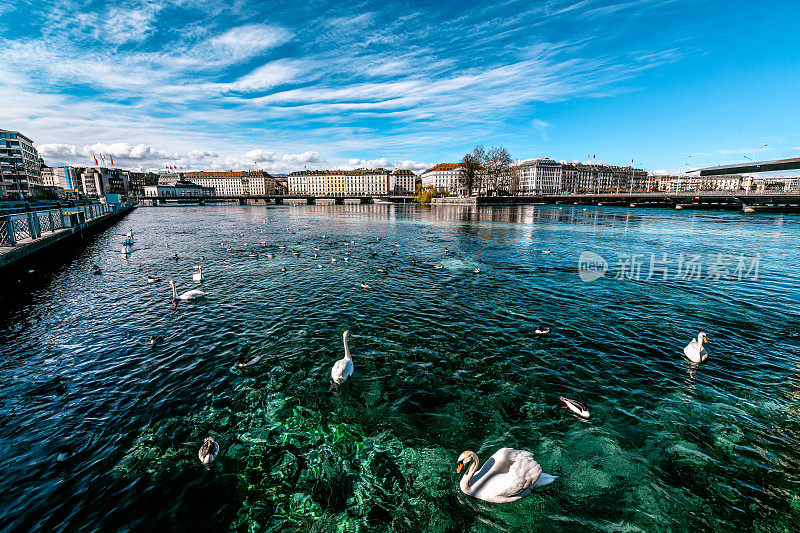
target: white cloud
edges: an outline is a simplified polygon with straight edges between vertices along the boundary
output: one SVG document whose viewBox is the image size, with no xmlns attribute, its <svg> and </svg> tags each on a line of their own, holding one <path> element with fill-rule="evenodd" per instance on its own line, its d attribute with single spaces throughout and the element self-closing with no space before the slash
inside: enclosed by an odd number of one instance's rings
<svg viewBox="0 0 800 533">
<path fill-rule="evenodd" d="M 196 48 L 196 50 L 202 52 L 207 50 L 209 56 L 222 59 L 226 62 L 236 62 L 248 58 L 253 57 L 270 49 L 288 42 L 293 37 L 293 33 L 285 28 L 278 26 L 259 24 L 248 24 L 230 29 L 220 35 L 211 38 L 207 42 Z"/>
<path fill-rule="evenodd" d="M 318 163 L 322 162 L 318 152 L 311 151 L 307 151 L 299 154 L 286 154 L 282 156 L 282 161 L 286 163 L 297 164 Z"/>
</svg>

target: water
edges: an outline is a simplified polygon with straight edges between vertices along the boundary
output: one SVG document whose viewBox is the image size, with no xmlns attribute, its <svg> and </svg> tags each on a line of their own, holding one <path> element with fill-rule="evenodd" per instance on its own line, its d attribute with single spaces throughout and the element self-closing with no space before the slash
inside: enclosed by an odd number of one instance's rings
<svg viewBox="0 0 800 533">
<path fill-rule="evenodd" d="M 0 478 L 0 530 L 102 530 L 383 531 L 676 531 L 794 531 L 800 515 L 799 217 L 574 207 L 442 208 L 350 206 L 143 207 L 87 244 L 75 257 L 16 280 L 4 280 L 19 292 L 3 299 L 0 314 L 0 441 L 4 474 Z M 526 500 L 506 505 L 489 504 L 460 494 L 454 465 L 460 452 L 470 448 L 483 460 L 503 446 L 530 450 L 556 482 Z M 760 258 L 757 271 L 736 279 L 733 263 L 720 280 L 673 278 L 646 279 L 651 254 L 677 262 L 678 254 L 709 256 Z M 342 354 L 341 333 L 349 327 L 356 374 L 340 390 L 330 391 L 329 368 Z M 166 280 L 176 280 L 179 292 L 192 288 L 191 271 L 203 255 L 205 301 L 171 303 Z M 608 260 L 610 273 L 592 284 L 580 281 L 576 258 L 587 249 Z M 708 334 L 710 359 L 696 368 L 681 359 L 682 348 L 701 330 Z M 196 452 L 206 435 L 214 435 L 223 450 L 210 468 L 200 465 Z M 587 402 L 593 417 L 583 422 L 558 407 L 561 394 Z M 613 277 L 626 271 L 619 254 L 642 254 L 646 261 L 638 280 Z M 118 249 L 129 227 L 138 240 L 133 254 L 125 258 Z M 233 364 L 243 355 L 262 359 L 243 370 Z M 540 324 L 553 328 L 547 337 L 532 332 Z M 164 278 L 160 283 L 146 284 L 147 274 Z M 151 347 L 153 333 L 167 338 Z M 93 262 L 103 275 L 91 275 Z"/>
</svg>

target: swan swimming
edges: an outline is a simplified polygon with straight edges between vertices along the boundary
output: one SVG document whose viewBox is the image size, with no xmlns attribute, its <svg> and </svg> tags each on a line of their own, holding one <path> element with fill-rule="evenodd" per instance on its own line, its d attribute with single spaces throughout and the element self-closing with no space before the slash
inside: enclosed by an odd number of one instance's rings
<svg viewBox="0 0 800 533">
<path fill-rule="evenodd" d="M 202 266 L 198 265 L 194 268 L 198 271 L 194 273 L 193 274 L 193 281 L 196 283 L 203 283 Z"/>
<path fill-rule="evenodd" d="M 331 370 L 331 378 L 334 383 L 341 384 L 345 382 L 353 373 L 353 365 L 347 341 L 349 336 L 349 329 L 343 332 L 343 341 L 345 354 L 343 358 L 335 362 Z"/>
<path fill-rule="evenodd" d="M 198 452 L 198 457 L 202 464 L 207 465 L 214 461 L 219 452 L 220 448 L 219 444 L 211 436 L 205 438 Z"/>
<path fill-rule="evenodd" d="M 473 451 L 465 451 L 458 457 L 457 472 L 460 473 L 465 465 L 469 465 L 459 484 L 461 491 L 465 494 L 491 503 L 507 503 L 516 501 L 531 494 L 532 490 L 553 482 L 558 477 L 543 473 L 542 468 L 529 451 L 506 448 L 501 448 L 478 470 L 479 458 Z"/>
<path fill-rule="evenodd" d="M 172 289 L 172 300 L 192 300 L 205 297 L 205 294 L 203 291 L 195 289 L 187 291 L 179 295 L 178 294 L 174 282 L 171 280 L 168 282 Z"/>
<path fill-rule="evenodd" d="M 703 342 L 708 342 L 706 334 L 704 332 L 700 332 L 697 338 L 692 340 L 684 349 L 684 354 L 691 362 L 698 363 L 705 361 L 708 357 L 708 353 L 703 346 Z"/>
<path fill-rule="evenodd" d="M 566 408 L 575 414 L 582 418 L 587 419 L 591 416 L 586 405 L 582 403 L 575 400 L 563 397 L 559 397 L 559 400 L 566 404 L 561 408 Z"/>
</svg>

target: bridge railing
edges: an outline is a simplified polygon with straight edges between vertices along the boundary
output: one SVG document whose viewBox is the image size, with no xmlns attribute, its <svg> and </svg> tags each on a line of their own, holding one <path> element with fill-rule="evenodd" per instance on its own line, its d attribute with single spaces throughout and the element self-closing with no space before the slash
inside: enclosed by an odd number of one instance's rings
<svg viewBox="0 0 800 533">
<path fill-rule="evenodd" d="M 92 204 L 81 206 L 51 210 L 13 214 L 0 217 L 0 247 L 7 247 L 14 246 L 25 240 L 35 240 L 40 238 L 45 234 L 52 234 L 61 229 L 77 226 L 93 219 L 115 212 L 117 207 L 112 204 Z"/>
</svg>

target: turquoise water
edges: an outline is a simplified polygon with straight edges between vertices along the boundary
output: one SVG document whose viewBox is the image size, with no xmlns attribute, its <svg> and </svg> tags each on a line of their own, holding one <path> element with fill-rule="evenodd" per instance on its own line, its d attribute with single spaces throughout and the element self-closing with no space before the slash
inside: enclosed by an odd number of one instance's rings
<svg viewBox="0 0 800 533">
<path fill-rule="evenodd" d="M 458 531 L 794 531 L 800 517 L 800 253 L 800 217 L 549 206 L 505 207 L 319 206 L 142 207 L 69 258 L 5 283 L 17 292 L 0 300 L 0 437 L 4 469 L 0 480 L 0 529 L 23 530 Z M 531 451 L 556 482 L 516 504 L 488 504 L 459 493 L 456 457 L 467 448 L 484 460 L 503 445 Z M 356 373 L 341 389 L 330 390 L 330 366 L 342 356 L 341 333 L 348 328 Z M 167 280 L 174 279 L 180 292 L 193 288 L 192 266 L 203 263 L 205 301 L 172 303 Z M 607 275 L 591 283 L 580 280 L 577 258 L 588 250 L 608 261 Z M 708 334 L 710 359 L 696 368 L 682 359 L 682 348 L 701 330 Z M 209 468 L 198 463 L 197 449 L 208 434 L 218 440 L 222 452 Z M 561 395 L 587 402 L 593 417 L 581 421 L 558 407 Z M 126 258 L 118 250 L 129 227 L 137 237 L 135 252 Z M 234 365 L 241 356 L 262 358 L 243 370 Z M 539 324 L 552 328 L 547 337 L 533 334 Z M 156 333 L 166 340 L 152 347 L 147 339 Z M 651 257 L 660 269 L 648 280 Z M 163 280 L 149 285 L 148 274 Z M 91 275 L 93 262 L 103 275 Z"/>
</svg>

